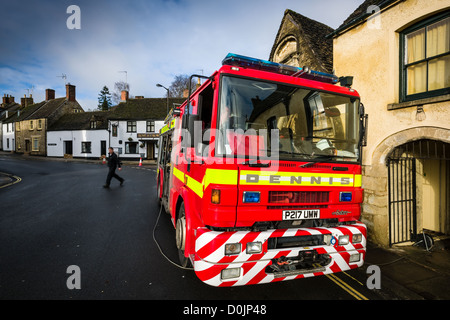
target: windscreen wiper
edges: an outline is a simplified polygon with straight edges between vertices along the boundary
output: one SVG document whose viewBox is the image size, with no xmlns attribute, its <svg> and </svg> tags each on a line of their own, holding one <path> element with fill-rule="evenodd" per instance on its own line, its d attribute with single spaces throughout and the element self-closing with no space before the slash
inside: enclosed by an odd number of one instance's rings
<svg viewBox="0 0 450 320">
<path fill-rule="evenodd" d="M 248 160 L 249 161 L 245 161 L 241 164 L 248 165 L 250 167 L 270 167 L 270 162 L 266 163 L 256 162 L 252 162 Z"/>
<path fill-rule="evenodd" d="M 315 160 L 304 164 L 299 167 L 303 168 L 306 168 L 311 166 L 315 164 L 315 163 L 322 162 L 333 159 L 335 157 L 333 156 L 321 156 L 323 157 L 318 157 L 314 159 Z"/>
</svg>

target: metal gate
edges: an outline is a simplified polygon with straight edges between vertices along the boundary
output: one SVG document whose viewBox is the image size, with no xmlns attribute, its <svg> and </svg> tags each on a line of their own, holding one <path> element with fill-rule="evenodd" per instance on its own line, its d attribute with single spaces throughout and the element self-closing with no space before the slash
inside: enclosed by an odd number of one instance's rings
<svg viewBox="0 0 450 320">
<path fill-rule="evenodd" d="M 388 158 L 387 162 L 388 170 L 388 190 L 389 212 L 389 241 L 390 245 L 403 242 L 411 241 L 417 234 L 416 190 L 416 158 L 400 157 L 398 158 Z"/>
</svg>

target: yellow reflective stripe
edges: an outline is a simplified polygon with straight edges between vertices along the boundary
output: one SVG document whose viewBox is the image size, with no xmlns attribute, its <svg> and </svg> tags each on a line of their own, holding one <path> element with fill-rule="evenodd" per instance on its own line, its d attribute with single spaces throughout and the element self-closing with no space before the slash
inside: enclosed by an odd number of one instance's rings
<svg viewBox="0 0 450 320">
<path fill-rule="evenodd" d="M 201 199 L 203 196 L 203 184 L 199 182 L 191 177 L 187 175 L 185 175 L 186 186 L 199 196 Z"/>
<path fill-rule="evenodd" d="M 211 183 L 217 184 L 228 185 L 237 185 L 238 181 L 238 171 L 236 170 L 231 170 L 211 169 L 206 169 L 205 175 L 203 181 L 203 185 L 205 190 Z"/>
<path fill-rule="evenodd" d="M 355 178 L 354 187 L 361 187 L 362 185 L 362 175 L 357 174 L 356 176 L 355 174 Z"/>
<path fill-rule="evenodd" d="M 345 174 L 309 173 L 284 172 L 266 171 L 260 171 L 242 170 L 238 181 L 242 185 L 264 185 L 321 186 L 361 187 L 361 175 Z M 174 167 L 173 172 L 174 176 L 200 197 L 202 198 L 204 190 L 211 184 L 228 185 L 237 185 L 238 179 L 238 170 L 206 169 L 202 183 L 198 181 Z"/>
<path fill-rule="evenodd" d="M 295 172 L 260 171 L 241 170 L 239 181 L 241 185 L 280 185 L 287 186 L 285 185 L 294 186 L 320 186 L 351 187 L 356 186 L 358 182 L 360 185 L 360 177 L 355 179 L 353 174 L 333 174 L 329 173 Z"/>
<path fill-rule="evenodd" d="M 174 167 L 173 172 L 174 176 L 200 197 L 202 198 L 204 190 L 212 183 L 224 185 L 237 185 L 237 177 L 238 175 L 237 170 L 229 170 L 211 169 L 207 169 L 202 182 L 198 181 Z"/>
<path fill-rule="evenodd" d="M 160 134 L 162 134 L 171 129 L 175 126 L 175 119 L 172 120 L 166 125 L 160 129 Z"/>
<path fill-rule="evenodd" d="M 178 169 L 174 167 L 173 168 L 173 175 L 177 178 L 184 183 L 184 173 Z"/>
<path fill-rule="evenodd" d="M 167 125 L 162 128 L 161 129 L 160 134 L 162 134 L 169 130 L 170 129 L 169 125 Z"/>
</svg>

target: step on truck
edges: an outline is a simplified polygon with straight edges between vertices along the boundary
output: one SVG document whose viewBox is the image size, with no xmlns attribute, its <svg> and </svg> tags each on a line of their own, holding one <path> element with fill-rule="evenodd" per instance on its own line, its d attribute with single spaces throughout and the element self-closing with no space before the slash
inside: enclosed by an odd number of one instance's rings
<svg viewBox="0 0 450 320">
<path fill-rule="evenodd" d="M 156 189 L 159 203 L 170 216 L 175 230 L 175 240 L 181 267 L 192 267 L 200 280 L 212 286 L 234 286 L 258 284 L 323 275 L 357 268 L 363 265 L 366 252 L 366 227 L 360 220 L 363 191 L 361 187 L 361 157 L 365 139 L 365 126 L 367 119 L 358 94 L 351 86 L 351 77 L 338 78 L 334 75 L 229 53 L 222 62 L 221 68 L 210 76 L 191 75 L 188 98 L 182 105 L 171 109 L 160 132 Z M 195 88 L 190 88 L 196 77 L 202 80 Z"/>
</svg>

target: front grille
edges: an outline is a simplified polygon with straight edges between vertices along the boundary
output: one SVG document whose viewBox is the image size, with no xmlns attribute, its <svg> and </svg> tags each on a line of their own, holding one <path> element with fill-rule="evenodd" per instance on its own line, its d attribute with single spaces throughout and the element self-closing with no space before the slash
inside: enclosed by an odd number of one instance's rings
<svg viewBox="0 0 450 320">
<path fill-rule="evenodd" d="M 324 241 L 324 235 L 311 235 L 307 236 L 294 236 L 290 237 L 268 238 L 268 249 L 278 249 L 294 247 L 304 247 L 324 245 L 326 244 Z"/>
<path fill-rule="evenodd" d="M 329 201 L 329 192 L 325 191 L 269 191 L 269 203 L 283 204 L 284 203 L 324 203 Z"/>
</svg>

